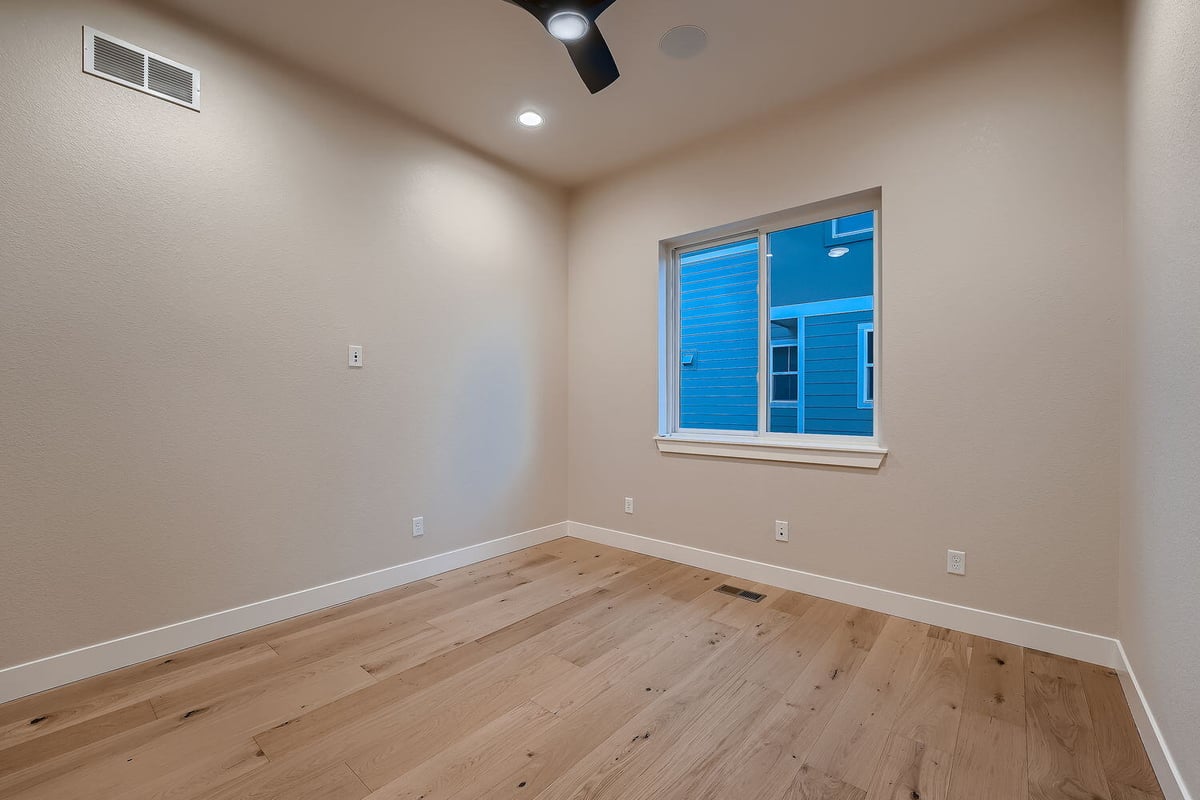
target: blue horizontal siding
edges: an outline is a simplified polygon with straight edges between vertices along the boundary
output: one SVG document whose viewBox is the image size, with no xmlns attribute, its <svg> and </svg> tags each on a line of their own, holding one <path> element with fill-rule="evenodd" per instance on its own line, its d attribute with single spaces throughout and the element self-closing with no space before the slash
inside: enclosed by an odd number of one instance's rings
<svg viewBox="0 0 1200 800">
<path fill-rule="evenodd" d="M 757 243 L 753 241 L 715 247 L 684 255 L 680 260 L 680 352 L 686 362 L 680 364 L 679 427 L 747 431 L 758 429 L 758 329 L 759 323 Z"/>
<path fill-rule="evenodd" d="M 798 408 L 794 405 L 773 405 L 770 409 L 770 420 L 769 431 L 777 433 L 798 433 L 797 425 L 798 421 Z"/>
<path fill-rule="evenodd" d="M 804 409 L 804 432 L 816 434 L 868 436 L 873 435 L 873 410 L 858 408 L 858 351 L 857 328 L 859 323 L 872 321 L 874 314 L 870 311 L 807 316 L 804 327 L 805 352 Z"/>
</svg>

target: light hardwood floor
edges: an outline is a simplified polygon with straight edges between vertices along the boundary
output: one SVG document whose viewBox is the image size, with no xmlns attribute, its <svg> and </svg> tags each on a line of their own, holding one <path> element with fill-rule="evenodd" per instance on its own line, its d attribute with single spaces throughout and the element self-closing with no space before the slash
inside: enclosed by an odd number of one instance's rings
<svg viewBox="0 0 1200 800">
<path fill-rule="evenodd" d="M 1046 798 L 1143 800 L 1162 796 L 1112 670 L 565 537 L 533 548 L 0 706 L 0 797 L 29 799 L 318 800 L 566 800 L 570 798 L 870 800 L 1042 800 Z M 712 591 L 725 581 L 767 594 L 759 604 Z"/>
</svg>

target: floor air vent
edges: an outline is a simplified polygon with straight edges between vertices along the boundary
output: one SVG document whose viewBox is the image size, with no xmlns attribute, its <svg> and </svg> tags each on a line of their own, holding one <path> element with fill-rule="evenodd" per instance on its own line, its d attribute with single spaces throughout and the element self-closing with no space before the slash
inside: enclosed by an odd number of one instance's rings
<svg viewBox="0 0 1200 800">
<path fill-rule="evenodd" d="M 84 26 L 84 72 L 88 73 L 195 110 L 199 110 L 199 74 L 197 70 L 167 59 L 124 41 Z"/>
<path fill-rule="evenodd" d="M 766 595 L 727 584 L 723 584 L 715 589 L 714 591 L 742 598 L 756 603 L 764 599 Z"/>
</svg>

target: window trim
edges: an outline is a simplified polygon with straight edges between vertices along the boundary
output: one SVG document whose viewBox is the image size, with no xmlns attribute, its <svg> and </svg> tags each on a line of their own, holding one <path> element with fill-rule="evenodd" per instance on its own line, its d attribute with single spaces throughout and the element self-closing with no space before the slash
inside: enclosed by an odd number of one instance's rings
<svg viewBox="0 0 1200 800">
<path fill-rule="evenodd" d="M 659 241 L 659 286 L 660 308 L 659 352 L 659 427 L 655 441 L 659 452 L 879 469 L 888 450 L 883 446 L 880 355 L 882 338 L 880 321 L 881 297 L 881 190 L 876 188 L 690 234 Z M 770 274 L 766 237 L 773 232 L 873 210 L 874 214 L 874 330 L 877 364 L 874 371 L 873 436 L 834 436 L 804 433 L 771 433 L 765 430 L 769 423 L 770 394 L 771 357 L 770 324 Z M 759 282 L 759 307 L 758 432 L 745 432 L 678 428 L 678 395 L 680 383 L 679 318 L 679 258 L 688 252 L 758 237 Z"/>
</svg>

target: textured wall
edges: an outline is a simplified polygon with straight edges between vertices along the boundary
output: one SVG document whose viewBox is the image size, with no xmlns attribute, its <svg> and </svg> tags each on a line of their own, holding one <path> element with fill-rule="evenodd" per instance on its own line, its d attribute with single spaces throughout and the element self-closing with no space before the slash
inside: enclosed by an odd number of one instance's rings
<svg viewBox="0 0 1200 800">
<path fill-rule="evenodd" d="M 850 580 L 1108 635 L 1116 633 L 1118 442 L 1123 264 L 1123 91 L 1120 14 L 1114 3 L 1074 4 L 905 71 L 861 83 L 593 185 L 573 199 L 569 250 L 570 511 L 571 519 Z M 881 424 L 890 456 L 878 472 L 661 455 L 652 441 L 657 422 L 658 241 L 874 186 L 882 186 Z M 944 572 L 947 547 L 966 549 L 970 573 L 963 579 Z M 791 543 L 773 542 L 774 519 L 791 520 Z M 636 496 L 636 516 L 621 513 L 625 495 Z"/>
<path fill-rule="evenodd" d="M 1200 5 L 1192 0 L 1141 0 L 1131 5 L 1129 95 L 1129 242 L 1131 321 L 1130 383 L 1127 410 L 1120 595 L 1121 639 L 1174 757 L 1193 793 L 1200 790 L 1200 581 L 1196 578 L 1200 557 L 1200 419 L 1197 415 L 1200 379 L 1200 148 Z"/>
<path fill-rule="evenodd" d="M 0 31 L 0 266 L 0 667 L 565 519 L 565 210 L 562 196 L 397 119 L 139 8 L 97 0 L 7 0 Z M 196 113 L 80 72 L 84 23 L 202 70 L 203 111 Z M 365 346 L 365 369 L 347 369 L 347 344 Z M 426 515 L 425 539 L 410 538 L 409 517 Z"/>
</svg>

